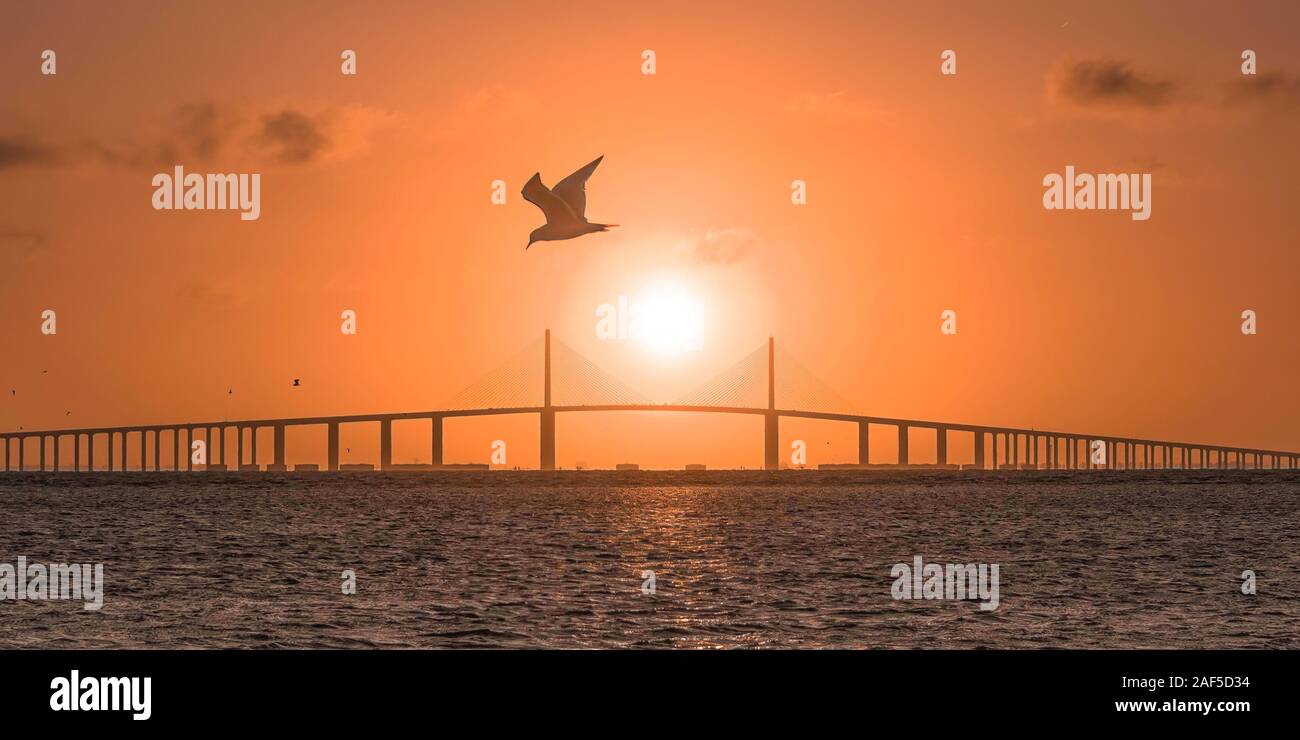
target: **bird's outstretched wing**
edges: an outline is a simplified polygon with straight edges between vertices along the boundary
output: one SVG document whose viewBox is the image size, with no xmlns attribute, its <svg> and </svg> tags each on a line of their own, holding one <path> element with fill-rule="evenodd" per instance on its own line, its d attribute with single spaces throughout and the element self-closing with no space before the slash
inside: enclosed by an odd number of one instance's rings
<svg viewBox="0 0 1300 740">
<path fill-rule="evenodd" d="M 575 215 L 567 203 L 544 185 L 541 181 L 539 173 L 535 173 L 527 182 L 521 192 L 524 198 L 544 212 L 548 224 L 562 223 L 575 220 Z"/>
<path fill-rule="evenodd" d="M 585 207 L 586 203 L 585 188 L 585 183 L 603 159 L 602 155 L 557 183 L 551 191 L 568 205 L 577 218 L 585 221 Z"/>
</svg>

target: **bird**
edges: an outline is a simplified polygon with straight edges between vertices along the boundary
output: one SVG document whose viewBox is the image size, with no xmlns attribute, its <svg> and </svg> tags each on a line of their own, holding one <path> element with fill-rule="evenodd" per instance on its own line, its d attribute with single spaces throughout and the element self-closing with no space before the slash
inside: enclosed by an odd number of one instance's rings
<svg viewBox="0 0 1300 740">
<path fill-rule="evenodd" d="M 292 380 L 292 386 L 295 387 L 300 387 L 300 379 L 296 378 Z"/>
<path fill-rule="evenodd" d="M 590 223 L 585 216 L 586 198 L 585 183 L 603 159 L 603 155 L 558 182 L 553 188 L 548 188 L 541 182 L 540 173 L 536 173 L 526 182 L 521 193 L 526 200 L 535 205 L 544 213 L 547 223 L 531 232 L 526 250 L 537 241 L 567 240 L 589 233 L 607 231 L 618 224 Z"/>
</svg>

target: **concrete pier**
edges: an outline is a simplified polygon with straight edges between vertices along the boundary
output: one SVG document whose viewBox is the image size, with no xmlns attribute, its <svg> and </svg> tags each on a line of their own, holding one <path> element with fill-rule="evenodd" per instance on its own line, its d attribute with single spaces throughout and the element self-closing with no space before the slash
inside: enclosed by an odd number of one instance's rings
<svg viewBox="0 0 1300 740">
<path fill-rule="evenodd" d="M 339 470 L 339 422 L 329 422 L 327 425 L 327 470 L 335 471 Z"/>
<path fill-rule="evenodd" d="M 444 464 L 443 455 L 443 416 L 436 415 L 431 417 L 431 461 L 433 466 L 440 466 Z"/>
</svg>

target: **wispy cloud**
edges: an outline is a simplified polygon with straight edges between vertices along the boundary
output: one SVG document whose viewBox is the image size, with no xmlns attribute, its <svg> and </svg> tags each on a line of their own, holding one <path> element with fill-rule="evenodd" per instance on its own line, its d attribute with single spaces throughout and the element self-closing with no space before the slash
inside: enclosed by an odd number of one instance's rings
<svg viewBox="0 0 1300 740">
<path fill-rule="evenodd" d="M 0 228 L 0 249 L 6 252 L 15 253 L 20 257 L 30 257 L 44 250 L 48 244 L 48 236 L 43 232 L 25 229 L 7 228 Z"/>
<path fill-rule="evenodd" d="M 807 92 L 796 96 L 786 102 L 784 109 L 785 115 L 808 117 L 825 120 L 847 122 L 859 122 L 879 118 L 885 115 L 885 109 L 858 96 L 847 90 L 839 90 L 832 92 Z"/>
<path fill-rule="evenodd" d="M 725 266 L 739 262 L 748 257 L 760 242 L 759 238 L 748 229 L 711 229 L 698 236 L 682 240 L 678 246 L 678 251 L 681 256 L 696 264 Z"/>
<path fill-rule="evenodd" d="M 228 308 L 237 306 L 245 301 L 247 296 L 238 284 L 230 281 L 202 280 L 181 285 L 176 291 L 176 295 L 180 302 L 185 305 L 207 306 L 211 307 Z"/>
</svg>

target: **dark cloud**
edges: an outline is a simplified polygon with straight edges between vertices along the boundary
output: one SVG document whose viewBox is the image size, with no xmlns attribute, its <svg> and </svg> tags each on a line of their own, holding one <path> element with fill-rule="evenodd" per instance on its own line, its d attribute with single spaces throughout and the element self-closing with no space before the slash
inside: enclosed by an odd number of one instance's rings
<svg viewBox="0 0 1300 740">
<path fill-rule="evenodd" d="M 177 134 L 185 147 L 200 159 L 210 160 L 224 147 L 231 132 L 239 124 L 238 117 L 228 111 L 224 111 L 211 101 L 184 104 L 177 112 L 178 125 Z"/>
<path fill-rule="evenodd" d="M 310 162 L 327 149 L 330 143 L 319 122 L 295 110 L 286 109 L 277 114 L 262 116 L 261 124 L 260 142 L 270 149 L 279 162 L 289 164 L 301 164 Z"/>
<path fill-rule="evenodd" d="M 1137 72 L 1126 63 L 1113 60 L 1079 60 L 1067 59 L 1058 64 L 1048 75 L 1048 90 L 1052 97 L 1082 106 L 1131 107 L 1156 108 L 1171 103 L 1175 87 L 1172 81 L 1160 79 Z"/>
<path fill-rule="evenodd" d="M 1251 76 L 1242 75 L 1228 86 L 1227 101 L 1229 105 L 1249 105 L 1279 109 L 1300 109 L 1300 78 L 1283 72 L 1270 72 Z"/>
<path fill-rule="evenodd" d="M 29 165 L 36 166 L 51 166 L 59 164 L 62 158 L 59 151 L 55 148 L 41 143 L 30 137 L 19 135 L 15 136 L 0 136 L 0 169 Z"/>
<path fill-rule="evenodd" d="M 336 154 L 336 149 L 349 150 L 349 139 L 364 139 L 370 128 L 365 111 L 348 110 L 309 115 L 289 106 L 275 112 L 260 114 L 246 106 L 224 105 L 209 101 L 196 101 L 179 106 L 153 130 L 134 139 L 101 137 L 65 140 L 52 145 L 28 134 L 0 135 L 0 171 L 25 166 L 59 167 L 93 164 L 134 169 L 168 168 L 174 165 L 215 162 L 260 166 L 267 157 L 280 164 L 297 165 L 317 162 L 327 153 Z M 331 133 L 338 133 L 344 138 L 340 145 L 335 141 Z M 352 140 L 350 148 L 356 150 L 360 144 Z"/>
</svg>

